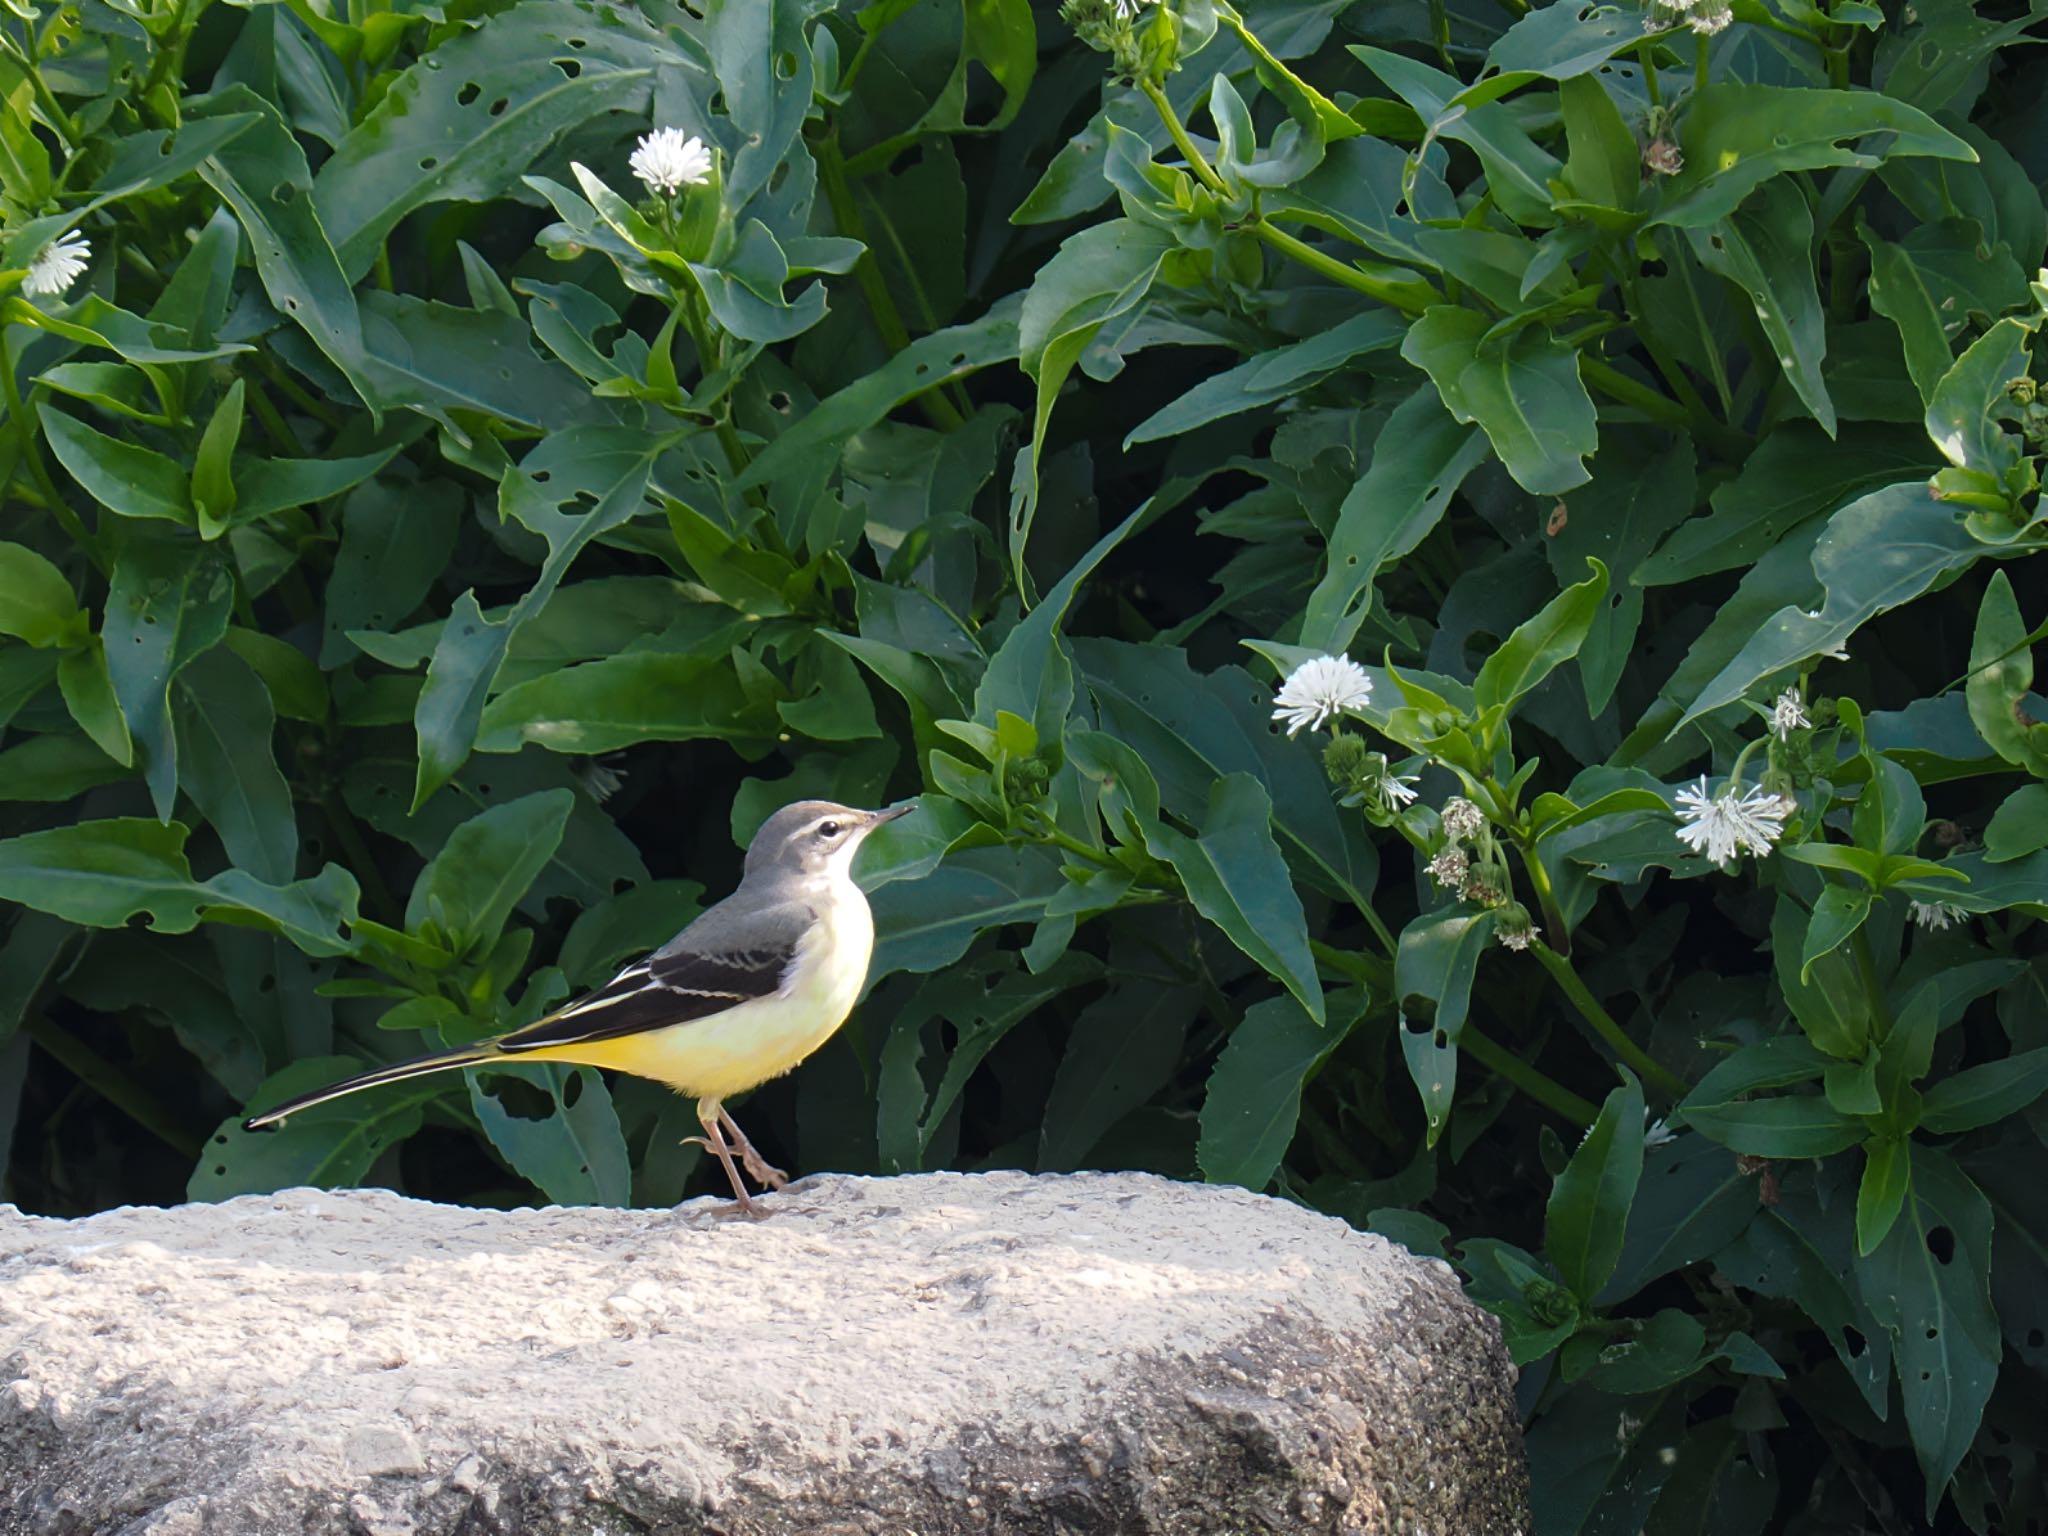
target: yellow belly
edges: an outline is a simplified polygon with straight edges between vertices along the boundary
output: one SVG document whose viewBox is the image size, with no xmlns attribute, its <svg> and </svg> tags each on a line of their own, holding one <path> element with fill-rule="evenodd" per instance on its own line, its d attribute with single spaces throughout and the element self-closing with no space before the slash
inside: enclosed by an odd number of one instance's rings
<svg viewBox="0 0 2048 1536">
<path fill-rule="evenodd" d="M 520 1053 L 519 1059 L 560 1061 L 618 1070 L 659 1081 L 694 1099 L 720 1099 L 740 1093 L 788 1072 L 825 1043 L 847 1018 L 865 982 L 873 941 L 872 919 L 864 899 L 857 893 L 825 904 L 836 920 L 818 924 L 794 968 L 794 985 L 706 1018 L 608 1040 L 584 1042 Z"/>
</svg>

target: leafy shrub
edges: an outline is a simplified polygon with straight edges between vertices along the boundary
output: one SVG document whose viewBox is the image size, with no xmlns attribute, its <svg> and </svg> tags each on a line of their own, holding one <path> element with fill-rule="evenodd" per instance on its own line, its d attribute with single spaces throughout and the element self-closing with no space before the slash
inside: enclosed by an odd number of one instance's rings
<svg viewBox="0 0 2048 1536">
<path fill-rule="evenodd" d="M 1594 5 L 1086 0 L 750 0 L 400 4 L 12 0 L 0 38 L 6 525 L 0 532 L 0 894 L 21 906 L 0 949 L 0 1175 L 40 1210 L 369 1180 L 472 1202 L 673 1202 L 699 1174 L 684 1106 L 652 1086 L 559 1067 L 412 1082 L 245 1137 L 242 1114 L 350 1070 L 529 1019 L 686 922 L 769 809 L 801 794 L 923 803 L 873 849 L 877 987 L 838 1041 L 748 1106 L 755 1133 L 797 1168 L 1126 1167 L 1271 1188 L 1455 1261 L 1522 1361 L 1541 1530 L 2040 1529 L 2042 1431 L 2028 1404 L 2047 1364 L 2048 738 L 2029 657 L 2048 620 L 2038 482 L 2048 80 L 2038 16 L 2011 4 L 1657 0 L 1646 15 Z"/>
</svg>

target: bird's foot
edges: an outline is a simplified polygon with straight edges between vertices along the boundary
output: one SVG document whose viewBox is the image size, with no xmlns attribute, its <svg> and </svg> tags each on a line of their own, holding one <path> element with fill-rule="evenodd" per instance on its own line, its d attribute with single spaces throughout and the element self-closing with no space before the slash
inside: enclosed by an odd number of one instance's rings
<svg viewBox="0 0 2048 1536">
<path fill-rule="evenodd" d="M 786 1172 L 767 1162 L 758 1152 L 730 1116 L 721 1110 L 720 1122 L 724 1132 L 728 1134 L 746 1172 L 757 1183 L 772 1191 L 779 1191 L 789 1183 L 790 1177 Z"/>
</svg>

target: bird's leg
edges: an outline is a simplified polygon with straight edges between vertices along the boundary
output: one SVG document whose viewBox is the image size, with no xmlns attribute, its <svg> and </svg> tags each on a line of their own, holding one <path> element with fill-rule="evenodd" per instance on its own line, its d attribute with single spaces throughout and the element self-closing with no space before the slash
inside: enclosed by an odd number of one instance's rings
<svg viewBox="0 0 2048 1536">
<path fill-rule="evenodd" d="M 706 1134 L 701 1137 L 685 1138 L 685 1144 L 699 1144 L 716 1155 L 727 1173 L 741 1211 L 751 1217 L 764 1214 L 749 1193 L 734 1162 L 732 1151 L 720 1131 L 721 1105 L 717 1099 L 699 1100 L 697 1111 L 700 1124 Z"/>
<path fill-rule="evenodd" d="M 717 1110 L 719 1121 L 734 1143 L 746 1172 L 758 1183 L 771 1190 L 781 1190 L 789 1181 L 789 1176 L 782 1170 L 766 1162 L 756 1150 L 729 1113 L 721 1104 Z"/>
</svg>

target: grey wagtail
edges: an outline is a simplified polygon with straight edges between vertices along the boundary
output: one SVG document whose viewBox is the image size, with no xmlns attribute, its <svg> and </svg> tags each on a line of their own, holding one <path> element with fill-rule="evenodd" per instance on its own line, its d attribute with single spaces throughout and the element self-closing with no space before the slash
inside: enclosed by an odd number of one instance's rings
<svg viewBox="0 0 2048 1536">
<path fill-rule="evenodd" d="M 862 992 L 873 951 L 874 927 L 866 897 L 850 876 L 854 855 L 868 834 L 916 806 L 869 812 L 814 799 L 780 809 L 763 824 L 747 847 L 741 884 L 660 949 L 625 968 L 604 985 L 530 1024 L 489 1040 L 363 1074 L 280 1104 L 244 1122 L 249 1131 L 278 1125 L 293 1113 L 359 1090 L 440 1071 L 499 1061 L 557 1062 L 616 1069 L 660 1082 L 695 1100 L 704 1136 L 689 1138 L 720 1158 L 743 1212 L 759 1214 L 734 1162 L 735 1151 L 753 1179 L 772 1190 L 786 1185 L 788 1175 L 764 1162 L 721 1102 L 792 1070 L 839 1029 Z"/>
</svg>

